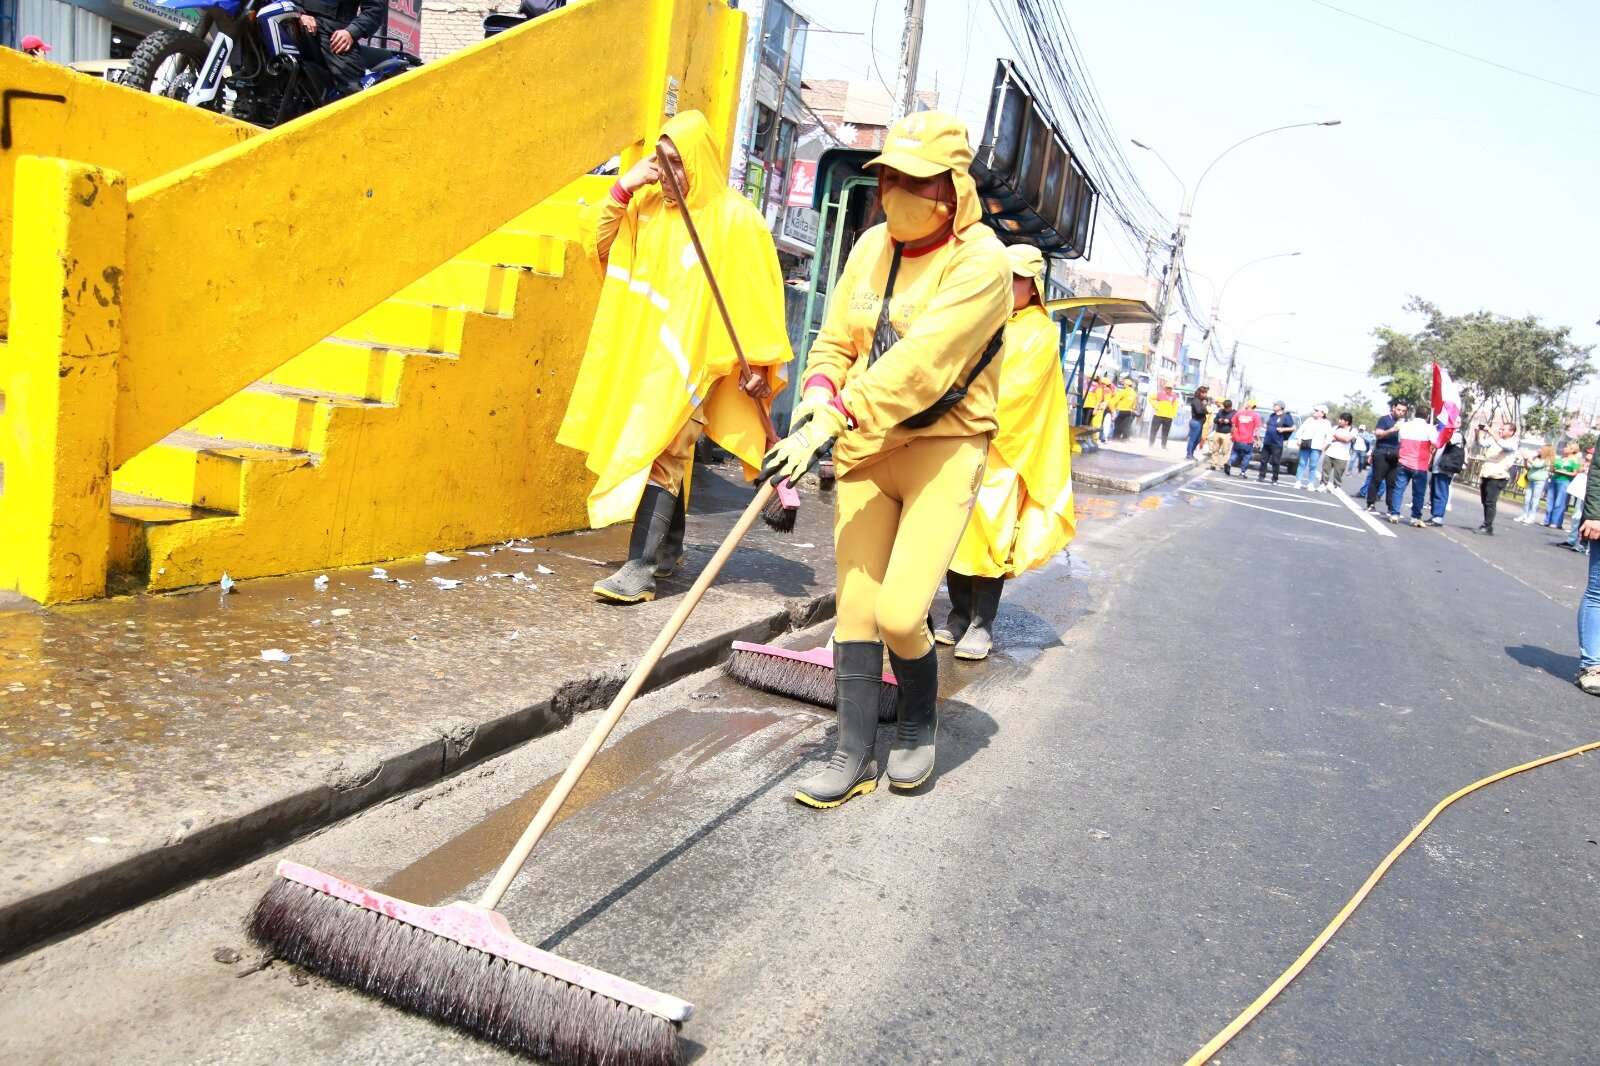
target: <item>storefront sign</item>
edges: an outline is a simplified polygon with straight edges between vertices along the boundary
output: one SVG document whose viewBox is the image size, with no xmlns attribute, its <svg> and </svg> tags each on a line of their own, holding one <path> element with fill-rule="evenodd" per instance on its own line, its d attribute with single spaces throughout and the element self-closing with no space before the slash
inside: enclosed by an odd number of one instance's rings
<svg viewBox="0 0 1600 1066">
<path fill-rule="evenodd" d="M 792 166 L 787 204 L 792 208 L 811 208 L 813 201 L 817 171 L 817 160 L 796 160 Z"/>
<path fill-rule="evenodd" d="M 404 51 L 420 56 L 421 50 L 421 32 L 422 4 L 421 0 L 389 0 L 387 23 L 387 34 L 400 42 Z"/>
</svg>

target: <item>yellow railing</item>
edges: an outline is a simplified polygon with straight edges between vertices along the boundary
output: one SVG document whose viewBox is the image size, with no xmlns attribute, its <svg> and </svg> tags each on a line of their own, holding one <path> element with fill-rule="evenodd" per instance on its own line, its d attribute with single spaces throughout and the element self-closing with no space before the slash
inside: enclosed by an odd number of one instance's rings
<svg viewBox="0 0 1600 1066">
<path fill-rule="evenodd" d="M 271 371 L 616 153 L 635 158 L 674 111 L 700 107 L 728 142 L 732 136 L 744 35 L 744 17 L 718 0 L 580 0 L 569 7 L 314 113 L 128 188 L 124 211 L 116 160 L 81 160 L 99 166 L 28 170 L 37 188 L 15 188 L 16 210 L 68 212 L 71 224 L 33 225 L 14 235 L 13 272 L 71 263 L 73 241 L 92 241 L 99 261 L 120 250 L 86 283 L 80 267 L 59 307 L 33 307 L 23 337 L 13 336 L 0 381 L 25 384 L 31 402 L 23 410 L 8 402 L 0 432 L 0 459 L 7 462 L 0 537 L 29 561 L 0 562 L 0 583 L 47 602 L 98 595 L 105 581 L 98 526 L 71 567 L 62 563 L 73 538 L 58 536 L 66 510 L 79 522 L 109 522 L 109 471 Z M 43 471 L 37 442 L 55 434 L 68 411 L 90 428 L 111 421 L 98 453 L 84 441 Z M 114 364 L 114 391 L 97 384 L 80 397 L 66 374 L 53 398 L 36 394 L 67 361 Z M 73 317 L 107 299 L 116 309 L 89 336 L 71 337 Z M 117 192 L 97 205 L 72 199 L 108 187 Z M 63 469 L 97 453 L 89 470 Z M 30 300 L 41 301 L 42 286 L 29 286 Z M 16 469 L 26 439 L 27 469 Z"/>
</svg>

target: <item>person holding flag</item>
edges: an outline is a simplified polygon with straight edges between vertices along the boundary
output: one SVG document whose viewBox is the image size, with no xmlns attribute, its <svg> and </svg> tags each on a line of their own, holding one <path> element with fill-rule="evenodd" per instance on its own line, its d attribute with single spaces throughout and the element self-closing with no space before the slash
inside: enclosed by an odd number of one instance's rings
<svg viewBox="0 0 1600 1066">
<path fill-rule="evenodd" d="M 1400 424 L 1398 435 L 1398 476 L 1391 495 L 1389 521 L 1394 524 L 1399 524 L 1407 485 L 1411 490 L 1411 526 L 1422 528 L 1426 525 L 1422 517 L 1424 496 L 1430 479 L 1431 465 L 1436 440 L 1433 426 L 1414 411 L 1411 416 Z"/>
</svg>

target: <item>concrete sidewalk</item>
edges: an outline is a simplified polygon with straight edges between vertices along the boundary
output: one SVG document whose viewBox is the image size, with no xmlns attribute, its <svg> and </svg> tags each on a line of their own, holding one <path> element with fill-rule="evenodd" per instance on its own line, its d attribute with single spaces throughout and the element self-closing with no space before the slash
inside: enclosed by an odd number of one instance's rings
<svg viewBox="0 0 1600 1066">
<path fill-rule="evenodd" d="M 211 587 L 183 594 L 134 596 L 48 611 L 25 606 L 0 609 L 0 761 L 13 813 L 0 832 L 7 876 L 0 888 L 0 958 L 248 859 L 387 797 L 418 787 L 561 726 L 610 700 L 750 497 L 731 466 L 699 469 L 684 570 L 659 584 L 660 600 L 635 607 L 604 606 L 589 590 L 626 555 L 627 526 L 459 552 L 437 566 L 418 559 L 386 566 L 329 572 L 323 589 L 314 574 L 241 582 L 232 596 Z M 781 537 L 757 523 L 652 678 L 659 685 L 720 661 L 732 639 L 765 640 L 833 614 L 832 497 L 809 490 L 795 532 Z"/>
<path fill-rule="evenodd" d="M 1143 492 L 1196 468 L 1197 461 L 1183 459 L 1184 443 L 1181 437 L 1172 437 L 1166 450 L 1158 444 L 1150 445 L 1142 434 L 1136 432 L 1131 440 L 1106 442 L 1094 451 L 1073 456 L 1073 479 L 1083 485 L 1126 492 Z"/>
</svg>

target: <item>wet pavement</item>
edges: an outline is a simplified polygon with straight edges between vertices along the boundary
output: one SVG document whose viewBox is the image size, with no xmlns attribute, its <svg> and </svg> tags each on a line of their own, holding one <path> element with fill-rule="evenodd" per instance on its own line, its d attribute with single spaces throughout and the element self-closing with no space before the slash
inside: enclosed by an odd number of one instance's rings
<svg viewBox="0 0 1600 1066">
<path fill-rule="evenodd" d="M 933 780 L 909 795 L 882 789 L 828 813 L 796 805 L 791 789 L 827 755 L 833 716 L 702 672 L 651 694 L 631 709 L 568 810 L 507 894 L 501 910 L 522 940 L 690 1000 L 697 1010 L 681 1036 L 694 1064 L 905 1062 L 1181 1063 L 1301 951 L 1407 829 L 1441 796 L 1491 771 L 1595 737 L 1596 705 L 1562 678 L 1520 662 L 1511 643 L 1569 649 L 1571 612 L 1431 530 L 1389 538 L 1294 517 L 1335 511 L 1304 498 L 1243 507 L 1177 490 L 1136 499 L 1079 500 L 1083 519 L 1072 555 L 1007 587 L 997 626 L 998 655 L 979 665 L 942 660 L 939 756 Z M 424 902 L 473 896 L 585 735 L 575 727 L 373 807 L 318 834 L 0 965 L 0 1060 L 25 1062 L 212 1063 L 511 1063 L 506 1052 L 262 956 L 240 929 L 280 855 Z M 1246 1066 L 1591 1062 L 1597 859 L 1595 755 L 1518 776 L 1459 802 L 1405 855 L 1309 969 L 1215 1061 Z M 1509 622 L 1488 626 L 1465 608 L 1486 600 Z M 1417 603 L 1438 605 L 1431 625 L 1417 626 Z M 821 625 L 788 638 L 811 644 L 827 633 Z"/>
<path fill-rule="evenodd" d="M 1145 492 L 1175 479 L 1196 467 L 1194 461 L 1184 459 L 1182 446 L 1175 444 L 1166 452 L 1146 448 L 1142 440 L 1131 442 L 1114 442 L 1073 457 L 1073 479 L 1076 484 L 1094 489 L 1132 493 Z"/>
<path fill-rule="evenodd" d="M 0 957 L 50 931 L 205 872 L 558 726 L 586 708 L 604 704 L 666 619 L 748 497 L 748 490 L 707 469 L 690 518 L 685 569 L 659 583 L 657 601 L 629 608 L 598 604 L 588 589 L 626 555 L 627 526 L 451 553 L 437 566 L 421 560 L 239 583 L 228 596 L 215 586 L 180 594 L 124 597 L 48 611 L 16 604 L 0 613 L 0 769 L 18 813 L 0 831 L 9 874 L 0 884 Z M 681 635 L 661 673 L 672 677 L 705 665 L 733 638 L 759 639 L 832 608 L 831 501 L 811 494 L 794 533 L 783 538 L 757 523 Z"/>
<path fill-rule="evenodd" d="M 0 959 L 69 928 L 239 863 L 286 841 L 564 725 L 582 711 L 605 704 L 677 603 L 748 496 L 721 468 L 702 469 L 681 574 L 659 582 L 659 600 L 631 608 L 599 604 L 588 589 L 626 554 L 627 527 L 451 552 L 452 562 L 419 561 L 242 582 L 227 596 L 216 586 L 177 594 L 125 597 L 47 611 L 16 603 L 0 606 L 0 768 L 18 812 L 0 831 L 8 875 L 0 883 Z M 757 524 L 686 627 L 657 676 L 671 679 L 719 660 L 731 639 L 760 639 L 832 614 L 831 496 L 811 492 L 794 533 L 782 537 Z M 1083 524 L 1125 518 L 1141 501 L 1079 493 L 1078 507 Z M 625 748 L 602 759 L 607 766 L 627 758 Z"/>
</svg>

